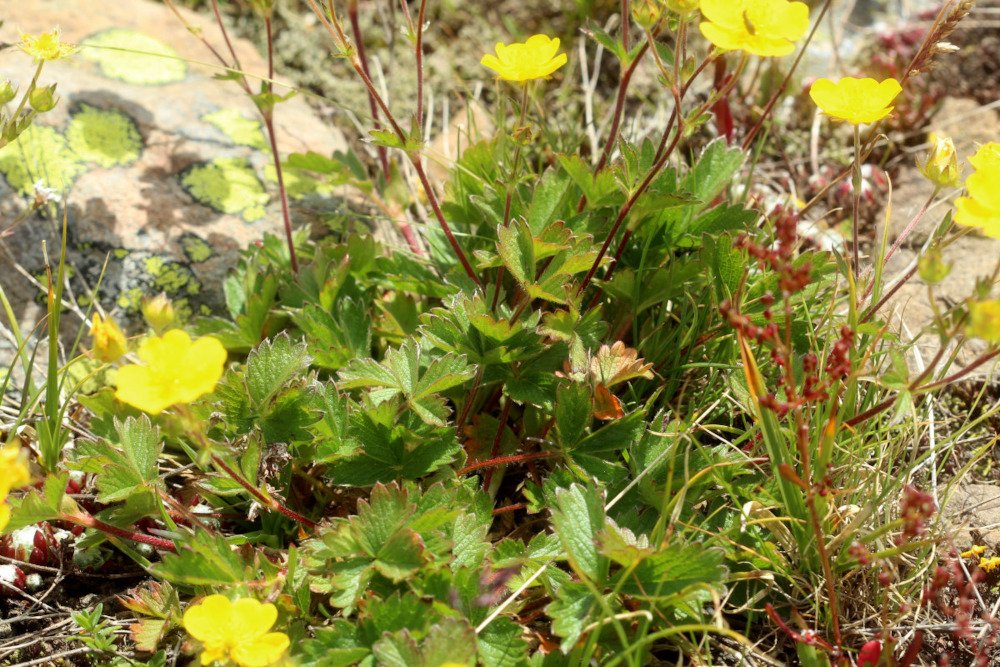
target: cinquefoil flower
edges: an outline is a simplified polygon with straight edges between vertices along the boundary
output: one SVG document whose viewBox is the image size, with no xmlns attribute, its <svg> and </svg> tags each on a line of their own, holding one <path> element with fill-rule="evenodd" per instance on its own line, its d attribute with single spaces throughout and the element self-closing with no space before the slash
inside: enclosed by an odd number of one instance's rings
<svg viewBox="0 0 1000 667">
<path fill-rule="evenodd" d="M 212 392 L 221 376 L 226 358 L 226 350 L 216 338 L 202 337 L 193 341 L 185 331 L 176 329 L 168 331 L 161 337 L 150 337 L 143 341 L 138 350 L 138 355 L 145 365 L 128 365 L 118 369 L 116 398 L 148 413 L 156 415 L 173 405 L 192 402 L 203 395 Z"/>
<path fill-rule="evenodd" d="M 860 79 L 852 77 L 845 77 L 836 82 L 826 78 L 818 79 L 810 89 L 810 96 L 822 112 L 833 118 L 846 121 L 854 125 L 872 123 L 889 115 L 894 107 L 890 106 L 902 89 L 900 83 L 892 78 L 879 82 L 871 78 Z"/>
<path fill-rule="evenodd" d="M 260 602 L 251 598 L 241 598 L 233 602 L 221 595 L 213 594 L 187 609 L 183 616 L 183 624 L 188 633 L 203 644 L 200 664 L 209 665 L 215 662 L 231 662 L 242 667 L 264 667 L 275 664 L 282 658 L 290 643 L 289 637 L 282 632 L 269 632 L 277 618 L 277 609 L 273 604 Z"/>
<path fill-rule="evenodd" d="M 567 63 L 566 53 L 557 53 L 561 41 L 557 38 L 551 38 L 546 35 L 539 34 L 531 37 L 525 42 L 506 45 L 502 43 L 496 43 L 495 54 L 484 55 L 481 60 L 481 64 L 495 71 L 500 79 L 515 82 L 522 82 L 547 77 Z"/>
<path fill-rule="evenodd" d="M 60 34 L 58 28 L 54 30 L 36 35 L 21 33 L 18 48 L 37 61 L 48 61 L 57 60 L 73 54 L 76 50 L 75 46 L 60 41 Z"/>
<path fill-rule="evenodd" d="M 721 50 L 740 50 L 763 57 L 788 55 L 794 50 L 796 41 L 804 36 L 809 26 L 809 9 L 805 3 L 786 0 L 700 0 L 700 10 L 705 20 L 699 26 L 703 36 Z"/>
<path fill-rule="evenodd" d="M 986 235 L 995 238 L 1000 238 L 1000 143 L 990 142 L 980 147 L 970 161 L 975 171 L 966 179 L 965 186 L 967 195 L 956 199 L 955 222 L 960 225 L 978 228 Z"/>
</svg>

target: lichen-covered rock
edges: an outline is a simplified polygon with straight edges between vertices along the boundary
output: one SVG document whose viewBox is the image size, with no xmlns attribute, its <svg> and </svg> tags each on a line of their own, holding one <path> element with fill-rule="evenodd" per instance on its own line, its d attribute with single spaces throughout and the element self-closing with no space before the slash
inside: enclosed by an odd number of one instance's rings
<svg viewBox="0 0 1000 667">
<path fill-rule="evenodd" d="M 94 288 L 104 308 L 118 308 L 120 316 L 137 315 L 142 295 L 166 290 L 181 311 L 200 313 L 221 305 L 221 280 L 241 249 L 267 232 L 280 233 L 282 224 L 269 145 L 256 109 L 236 83 L 215 78 L 222 70 L 202 64 L 215 62 L 208 50 L 163 3 L 131 0 L 108 12 L 108 4 L 95 0 L 36 0 L 28 7 L 19 0 L 0 0 L 0 42 L 17 42 L 19 31 L 33 33 L 60 27 L 63 40 L 81 45 L 70 59 L 45 64 L 40 84 L 58 83 L 59 105 L 0 153 L 0 232 L 35 198 L 36 187 L 50 188 L 67 206 L 71 283 L 77 302 L 85 307 Z M 44 276 L 43 240 L 51 258 L 57 254 L 61 203 L 55 203 L 1 238 L 0 281 L 29 330 L 42 314 L 39 289 L 26 275 Z M 282 154 L 311 151 L 327 156 L 347 147 L 341 133 L 323 123 L 300 96 L 276 106 L 277 143 Z M 30 58 L 13 48 L 0 53 L 0 77 L 26 86 L 35 68 Z M 297 184 L 293 191 L 293 217 L 298 225 L 310 224 L 314 217 L 317 189 Z M 243 70 L 258 75 L 266 73 L 266 63 L 247 41 L 233 40 Z M 182 15 L 214 41 L 221 39 L 210 20 L 182 10 Z"/>
</svg>

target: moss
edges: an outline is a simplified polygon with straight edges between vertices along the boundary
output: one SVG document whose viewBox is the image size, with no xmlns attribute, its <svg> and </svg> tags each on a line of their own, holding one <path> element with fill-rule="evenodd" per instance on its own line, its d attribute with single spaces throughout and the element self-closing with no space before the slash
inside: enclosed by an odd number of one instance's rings
<svg viewBox="0 0 1000 667">
<path fill-rule="evenodd" d="M 65 192 L 73 182 L 85 169 L 84 165 L 69 148 L 65 137 L 53 128 L 36 124 L 30 127 L 13 142 L 0 150 L 0 171 L 12 188 L 31 197 L 34 193 L 34 184 L 40 180 L 47 186 L 59 192 Z"/>
<path fill-rule="evenodd" d="M 269 151 L 268 142 L 262 130 L 262 125 L 259 121 L 248 119 L 235 109 L 223 109 L 201 116 L 202 120 L 209 123 L 219 129 L 235 144 L 251 147 L 256 149 Z"/>
<path fill-rule="evenodd" d="M 218 158 L 208 163 L 191 168 L 182 176 L 181 183 L 196 200 L 221 212 L 241 215 L 246 221 L 254 221 L 263 218 L 269 198 L 262 185 L 247 160 L 240 158 Z"/>
<path fill-rule="evenodd" d="M 180 239 L 180 243 L 185 256 L 190 262 L 195 263 L 203 262 L 211 258 L 215 253 L 209 244 L 202 238 L 193 234 L 186 234 Z"/>
<path fill-rule="evenodd" d="M 104 76 L 133 84 L 148 85 L 161 85 L 180 81 L 184 79 L 187 73 L 187 65 L 173 48 L 159 40 L 136 31 L 122 28 L 113 28 L 101 32 L 84 40 L 82 54 L 85 58 L 97 62 Z"/>
<path fill-rule="evenodd" d="M 127 116 L 117 111 L 105 110 L 82 104 L 77 112 L 73 114 L 66 131 L 66 137 L 70 148 L 83 160 L 106 168 L 132 163 L 139 157 L 142 147 L 142 139 L 134 122 Z"/>
</svg>

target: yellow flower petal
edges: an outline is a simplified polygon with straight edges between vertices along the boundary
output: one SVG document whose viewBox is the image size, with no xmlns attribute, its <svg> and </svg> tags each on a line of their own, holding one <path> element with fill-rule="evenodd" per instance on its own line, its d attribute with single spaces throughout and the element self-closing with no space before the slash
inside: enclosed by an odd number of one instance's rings
<svg viewBox="0 0 1000 667">
<path fill-rule="evenodd" d="M 192 637 L 206 644 L 224 644 L 230 637 L 232 633 L 232 604 L 229 599 L 222 595 L 214 594 L 205 598 L 197 604 L 190 606 L 183 615 L 183 624 L 185 629 Z"/>
<path fill-rule="evenodd" d="M 289 638 L 286 634 L 278 632 L 272 632 L 246 643 L 236 646 L 232 652 L 232 658 L 241 667 L 266 667 L 277 662 L 287 650 L 290 644 Z"/>
<path fill-rule="evenodd" d="M 10 516 L 10 509 L 8 505 L 4 502 L 0 502 L 0 533 L 4 530 L 9 522 Z"/>
<path fill-rule="evenodd" d="M 74 53 L 77 49 L 73 45 L 61 42 L 59 29 L 35 35 L 20 33 L 20 42 L 18 46 L 23 52 L 32 57 L 37 61 L 48 61 L 61 59 Z"/>
<path fill-rule="evenodd" d="M 271 603 L 262 603 L 255 599 L 249 598 L 241 598 L 232 605 L 232 618 L 234 635 L 240 642 L 249 642 L 267 633 L 274 624 L 277 618 L 277 608 Z"/>
</svg>

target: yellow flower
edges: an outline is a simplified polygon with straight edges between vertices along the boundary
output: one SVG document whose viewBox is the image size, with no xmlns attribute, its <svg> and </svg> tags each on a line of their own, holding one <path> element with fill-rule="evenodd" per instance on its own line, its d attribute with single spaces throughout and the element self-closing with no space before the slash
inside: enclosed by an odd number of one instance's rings
<svg viewBox="0 0 1000 667">
<path fill-rule="evenodd" d="M 989 300 L 985 301 L 972 302 L 969 307 L 970 320 L 966 332 L 971 336 L 977 337 L 990 342 L 1000 342 L 1000 300 Z"/>
<path fill-rule="evenodd" d="M 202 337 L 192 341 L 189 335 L 181 329 L 167 331 L 162 337 L 150 337 L 143 341 L 138 350 L 138 356 L 146 364 L 124 366 L 118 370 L 116 398 L 150 414 L 158 414 L 172 405 L 191 402 L 203 395 L 212 392 L 221 376 L 226 358 L 226 350 L 216 338 Z"/>
<path fill-rule="evenodd" d="M 960 558 L 971 558 L 975 557 L 980 556 L 986 551 L 986 547 L 981 545 L 975 545 L 966 551 L 960 553 Z"/>
<path fill-rule="evenodd" d="M 5 530 L 10 518 L 10 507 L 5 503 L 10 490 L 27 485 L 31 481 L 30 472 L 26 458 L 18 446 L 2 446 L 0 450 L 0 531 Z"/>
<path fill-rule="evenodd" d="M 991 557 L 989 558 L 982 558 L 979 562 L 979 567 L 984 571 L 988 573 L 995 571 L 1000 570 L 1000 557 Z"/>
<path fill-rule="evenodd" d="M 114 320 L 109 317 L 103 319 L 95 312 L 92 318 L 92 323 L 90 334 L 93 340 L 93 355 L 102 362 L 107 363 L 114 362 L 124 355 L 127 350 L 127 344 L 125 336 Z"/>
<path fill-rule="evenodd" d="M 75 46 L 60 41 L 59 29 L 35 35 L 24 33 L 20 34 L 21 41 L 17 46 L 25 53 L 38 61 L 48 61 L 57 60 L 73 54 L 76 50 Z"/>
<path fill-rule="evenodd" d="M 940 136 L 932 132 L 929 138 L 932 145 L 926 161 L 922 164 L 918 163 L 919 170 L 926 178 L 938 187 L 956 187 L 959 183 L 960 177 L 957 153 L 953 141 L 948 137 Z"/>
<path fill-rule="evenodd" d="M 515 82 L 522 82 L 547 77 L 567 63 L 566 53 L 557 54 L 560 43 L 559 38 L 551 38 L 546 35 L 540 34 L 531 37 L 525 42 L 508 45 L 496 43 L 495 54 L 487 54 L 482 57 L 481 64 L 495 71 L 500 79 Z"/>
<path fill-rule="evenodd" d="M 273 604 L 260 602 L 251 598 L 241 598 L 233 602 L 221 595 L 213 594 L 187 609 L 183 616 L 183 624 L 188 633 L 203 644 L 201 665 L 230 661 L 242 667 L 264 667 L 275 664 L 282 658 L 290 643 L 289 636 L 280 632 L 269 632 L 277 618 L 277 609 Z"/>
<path fill-rule="evenodd" d="M 870 78 L 861 79 L 850 77 L 845 77 L 836 82 L 825 78 L 818 79 L 810 89 L 810 97 L 824 113 L 833 118 L 846 121 L 855 125 L 875 122 L 887 116 L 895 108 L 890 106 L 902 89 L 898 81 L 892 78 L 879 82 Z"/>
<path fill-rule="evenodd" d="M 957 224 L 978 228 L 986 235 L 995 238 L 1000 238 L 1000 143 L 991 142 L 982 146 L 970 160 L 975 170 L 966 180 L 965 185 L 967 196 L 958 198 L 955 203 L 956 209 L 954 219 Z"/>
<path fill-rule="evenodd" d="M 704 37 L 721 50 L 741 50 L 757 56 L 786 56 L 794 50 L 794 42 L 803 37 L 809 26 L 809 9 L 805 3 L 786 0 L 700 0 L 700 10 L 705 20 L 699 26 Z"/>
</svg>

